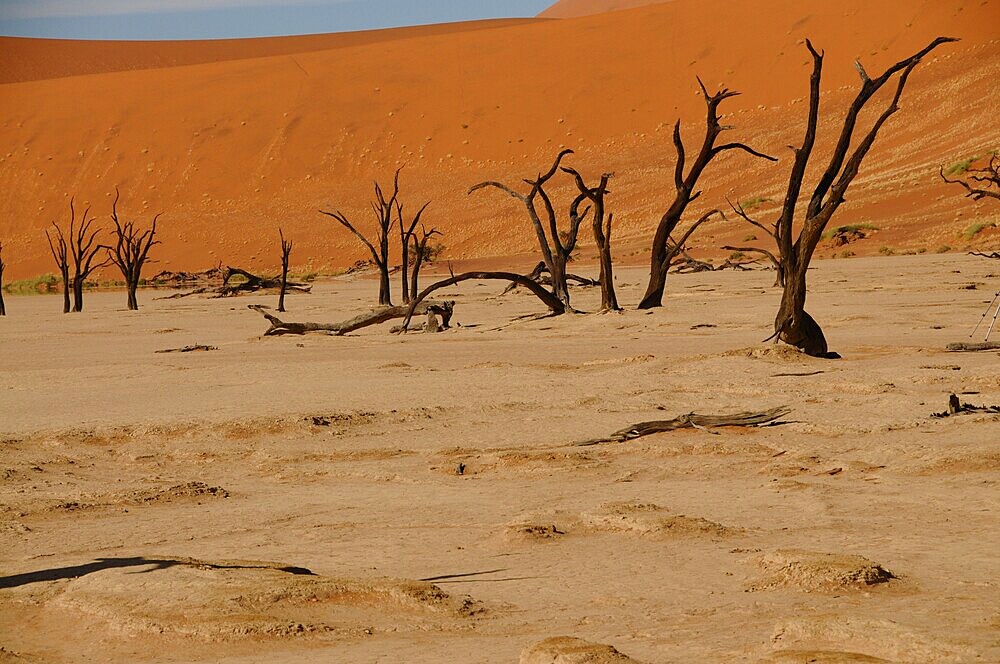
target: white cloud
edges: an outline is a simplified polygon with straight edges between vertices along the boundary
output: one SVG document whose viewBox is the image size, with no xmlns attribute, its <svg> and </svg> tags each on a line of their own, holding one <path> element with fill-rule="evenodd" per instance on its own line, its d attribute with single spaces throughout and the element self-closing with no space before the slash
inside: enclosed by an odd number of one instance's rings
<svg viewBox="0 0 1000 664">
<path fill-rule="evenodd" d="M 170 12 L 248 7 L 285 7 L 328 4 L 345 4 L 354 0 L 0 0 L 0 20 L 15 20 L 62 17 L 100 16 L 126 14 L 152 14 Z"/>
</svg>

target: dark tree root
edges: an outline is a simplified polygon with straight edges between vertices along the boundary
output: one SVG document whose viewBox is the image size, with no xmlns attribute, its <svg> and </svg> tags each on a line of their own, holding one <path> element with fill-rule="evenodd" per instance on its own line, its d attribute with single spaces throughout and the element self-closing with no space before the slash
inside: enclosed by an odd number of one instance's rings
<svg viewBox="0 0 1000 664">
<path fill-rule="evenodd" d="M 605 443 L 624 442 L 655 433 L 665 432 L 688 428 L 708 429 L 713 427 L 734 426 L 759 426 L 775 423 L 775 420 L 790 413 L 791 409 L 787 407 L 779 407 L 768 410 L 756 412 L 745 412 L 728 415 L 703 415 L 692 413 L 680 416 L 674 419 L 642 422 L 622 429 L 606 437 L 576 443 L 576 446 L 590 446 Z"/>
</svg>

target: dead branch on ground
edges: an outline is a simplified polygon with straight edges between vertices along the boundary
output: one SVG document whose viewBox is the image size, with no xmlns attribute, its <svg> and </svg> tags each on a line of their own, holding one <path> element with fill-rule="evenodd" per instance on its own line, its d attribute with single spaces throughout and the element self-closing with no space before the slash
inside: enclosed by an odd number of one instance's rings
<svg viewBox="0 0 1000 664">
<path fill-rule="evenodd" d="M 576 443 L 577 446 L 588 446 L 606 443 L 630 441 L 643 436 L 686 428 L 709 429 L 714 427 L 737 426 L 759 426 L 773 423 L 780 418 L 790 413 L 791 409 L 787 407 L 778 407 L 764 411 L 739 413 L 728 415 L 703 415 L 692 413 L 680 416 L 672 419 L 641 422 L 622 429 L 606 437 Z"/>
</svg>

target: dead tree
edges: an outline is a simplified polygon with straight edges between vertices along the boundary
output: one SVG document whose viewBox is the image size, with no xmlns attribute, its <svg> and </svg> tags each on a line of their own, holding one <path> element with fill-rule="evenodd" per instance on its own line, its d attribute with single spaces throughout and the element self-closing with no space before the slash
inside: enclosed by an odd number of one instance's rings
<svg viewBox="0 0 1000 664">
<path fill-rule="evenodd" d="M 715 145 L 722 132 L 730 128 L 719 123 L 718 108 L 723 101 L 740 93 L 723 88 L 720 92 L 710 95 L 699 78 L 699 84 L 707 109 L 705 137 L 699 153 L 685 175 L 686 154 L 681 135 L 680 119 L 674 124 L 673 141 L 677 156 L 674 172 L 675 195 L 673 201 L 659 221 L 653 240 L 651 249 L 650 276 L 647 288 L 638 308 L 647 309 L 662 306 L 662 299 L 671 258 L 669 239 L 674 232 L 689 204 L 698 198 L 702 192 L 696 190 L 698 181 L 707 166 L 715 157 L 729 150 L 742 150 L 754 156 L 773 161 L 777 159 L 756 151 L 743 143 L 736 142 Z"/>
<path fill-rule="evenodd" d="M 589 211 L 590 205 L 581 213 L 579 208 L 588 198 L 587 194 L 580 193 L 571 204 L 569 210 L 569 228 L 564 234 L 560 233 L 557 216 L 550 197 L 544 188 L 557 172 L 564 157 L 574 152 L 568 149 L 560 152 L 549 170 L 543 174 L 539 174 L 535 180 L 525 179 L 531 190 L 526 194 L 522 194 L 497 181 L 485 181 L 470 187 L 469 194 L 487 187 L 494 187 L 506 193 L 524 204 L 535 231 L 542 256 L 552 278 L 552 292 L 558 300 L 562 302 L 564 312 L 571 312 L 570 297 L 566 276 L 566 266 L 576 245 L 579 228 Z M 537 200 L 541 201 L 545 216 L 544 224 L 537 206 Z"/>
<path fill-rule="evenodd" d="M 117 206 L 120 196 L 117 186 L 111 217 L 115 227 L 114 231 L 116 238 L 114 246 L 106 247 L 109 253 L 109 258 L 120 270 L 126 283 L 127 291 L 127 306 L 129 311 L 138 311 L 138 306 L 136 293 L 141 279 L 141 273 L 151 247 L 159 243 L 155 238 L 157 222 L 160 214 L 154 215 L 150 229 L 140 232 L 133 221 L 121 222 L 118 217 Z"/>
<path fill-rule="evenodd" d="M 278 305 L 278 312 L 285 312 L 284 303 L 285 296 L 288 285 L 288 275 L 290 255 L 293 247 L 293 242 L 284 238 L 283 231 L 279 227 L 279 233 L 281 248 L 281 257 L 282 269 Z"/>
<path fill-rule="evenodd" d="M 420 270 L 424 263 L 432 261 L 437 250 L 429 245 L 430 238 L 436 235 L 443 235 L 433 227 L 428 231 L 425 227 L 421 226 L 421 236 L 419 240 L 413 234 L 410 249 L 414 255 L 412 257 L 413 261 L 412 272 L 409 285 L 410 291 L 406 303 L 417 297 Z"/>
<path fill-rule="evenodd" d="M 93 271 L 111 263 L 110 256 L 98 263 L 94 263 L 95 258 L 105 247 L 96 241 L 101 232 L 99 228 L 91 230 L 95 217 L 89 217 L 89 207 L 85 210 L 79 225 L 75 226 L 75 219 L 71 218 L 69 247 L 74 269 L 72 282 L 73 298 L 73 312 L 83 312 L 83 291 L 86 280 Z"/>
<path fill-rule="evenodd" d="M 613 177 L 613 173 L 606 173 L 602 174 L 599 184 L 595 187 L 588 186 L 580 174 L 572 168 L 565 167 L 561 169 L 572 176 L 581 194 L 586 195 L 593 205 L 593 214 L 591 218 L 592 230 L 599 254 L 600 272 L 600 281 L 602 292 L 602 311 L 620 311 L 614 286 L 613 275 L 613 262 L 611 250 L 611 240 L 613 213 L 606 213 L 605 198 L 609 192 L 607 188 L 609 180 Z"/>
<path fill-rule="evenodd" d="M 971 197 L 975 202 L 986 197 L 1000 200 L 1000 155 L 993 153 L 986 167 L 965 170 L 966 178 L 948 179 L 942 166 L 940 176 L 946 183 L 961 185 L 966 191 L 966 197 Z"/>
<path fill-rule="evenodd" d="M 408 225 L 404 222 L 402 210 L 404 206 L 397 201 L 396 208 L 397 223 L 400 235 L 401 259 L 401 296 L 404 303 L 408 303 L 412 295 L 411 288 L 409 284 L 410 277 L 409 270 L 409 265 L 411 241 L 415 241 L 415 230 L 423 213 L 429 205 L 429 201 L 420 208 Z"/>
<path fill-rule="evenodd" d="M 3 245 L 0 241 L 0 316 L 5 316 L 6 314 L 5 305 L 3 297 L 3 274 L 5 266 L 3 259 Z"/>
<path fill-rule="evenodd" d="M 48 230 L 45 231 L 50 250 L 59 270 L 63 285 L 63 313 L 66 314 L 71 311 L 69 264 L 69 251 L 65 236 L 61 228 L 53 221 L 53 226 L 55 233 L 55 243 Z M 75 217 L 72 199 L 70 204 L 71 214 L 71 219 Z"/>
<path fill-rule="evenodd" d="M 793 240 L 793 225 L 806 170 L 815 142 L 819 112 L 821 79 L 824 54 L 816 51 L 807 39 L 806 45 L 814 61 L 810 82 L 810 100 L 806 130 L 801 147 L 794 149 L 795 156 L 782 208 L 777 224 L 777 236 L 785 282 L 781 303 L 775 319 L 774 337 L 800 349 L 807 354 L 819 357 L 829 356 L 827 341 L 819 325 L 805 310 L 807 270 L 815 249 L 831 217 L 844 202 L 847 189 L 858 173 L 882 126 L 898 109 L 898 103 L 909 76 L 921 59 L 938 46 L 956 39 L 939 37 L 918 53 L 891 66 L 875 79 L 871 79 L 860 62 L 855 62 L 861 81 L 861 87 L 846 114 L 840 134 L 829 163 L 810 197 L 798 236 Z M 890 102 L 865 135 L 854 137 L 859 115 L 876 93 L 896 74 L 900 74 Z"/>
<path fill-rule="evenodd" d="M 548 269 L 544 261 L 541 261 L 525 276 L 540 284 L 551 286 L 552 282 Z M 573 283 L 579 286 L 586 287 L 601 286 L 601 281 L 568 272 L 566 274 L 567 283 Z M 500 294 L 505 295 L 517 289 L 520 284 L 511 282 Z"/>
<path fill-rule="evenodd" d="M 374 187 L 376 200 L 370 203 L 376 217 L 376 245 L 370 241 L 360 232 L 354 226 L 346 216 L 338 210 L 333 212 L 321 210 L 319 212 L 334 219 L 351 232 L 370 252 L 375 263 L 379 270 L 380 278 L 378 303 L 382 306 L 391 306 L 391 298 L 389 272 L 389 234 L 393 221 L 393 216 L 396 211 L 399 192 L 399 177 L 401 168 L 396 170 L 394 178 L 392 194 L 387 199 L 380 185 L 376 180 Z"/>
</svg>

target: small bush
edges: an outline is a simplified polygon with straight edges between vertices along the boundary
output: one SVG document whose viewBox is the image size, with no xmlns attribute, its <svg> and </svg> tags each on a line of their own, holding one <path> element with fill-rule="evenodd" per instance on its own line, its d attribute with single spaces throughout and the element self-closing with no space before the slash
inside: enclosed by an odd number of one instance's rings
<svg viewBox="0 0 1000 664">
<path fill-rule="evenodd" d="M 752 241 L 756 241 L 758 237 L 754 234 L 749 234 L 744 237 L 742 241 L 747 242 Z"/>
<path fill-rule="evenodd" d="M 948 245 L 941 245 L 935 249 L 935 253 L 940 254 L 947 253 L 951 251 L 953 249 Z"/>
<path fill-rule="evenodd" d="M 855 254 L 852 250 L 844 250 L 846 251 L 842 252 L 841 257 L 846 258 L 852 257 L 856 255 Z"/>
<path fill-rule="evenodd" d="M 960 175 L 966 172 L 975 161 L 977 159 L 976 155 L 954 163 L 947 168 L 946 168 L 944 172 L 946 176 L 951 175 Z"/>
<path fill-rule="evenodd" d="M 738 251 L 734 251 L 729 255 L 728 260 L 732 261 L 736 261 L 745 258 L 745 253 Z"/>
<path fill-rule="evenodd" d="M 766 202 L 770 202 L 772 199 L 765 197 L 754 197 L 741 202 L 740 205 L 745 210 L 751 210 L 757 207 Z"/>
<path fill-rule="evenodd" d="M 987 228 L 995 227 L 996 223 L 978 222 L 967 227 L 963 233 L 964 239 L 968 241 L 972 239 L 983 230 Z"/>
<path fill-rule="evenodd" d="M 3 291 L 10 294 L 17 295 L 27 295 L 42 294 L 54 292 L 58 289 L 60 283 L 57 277 L 53 274 L 46 274 L 32 278 L 13 281 L 3 286 Z"/>
<path fill-rule="evenodd" d="M 879 253 L 883 255 L 890 256 L 896 254 L 895 250 L 887 246 L 883 246 L 879 248 Z"/>
<path fill-rule="evenodd" d="M 830 239 L 841 232 L 847 232 L 865 230 L 870 230 L 874 231 L 879 229 L 877 227 L 869 223 L 864 222 L 862 223 L 839 226 L 828 230 L 823 233 L 822 239 L 826 240 Z"/>
</svg>

